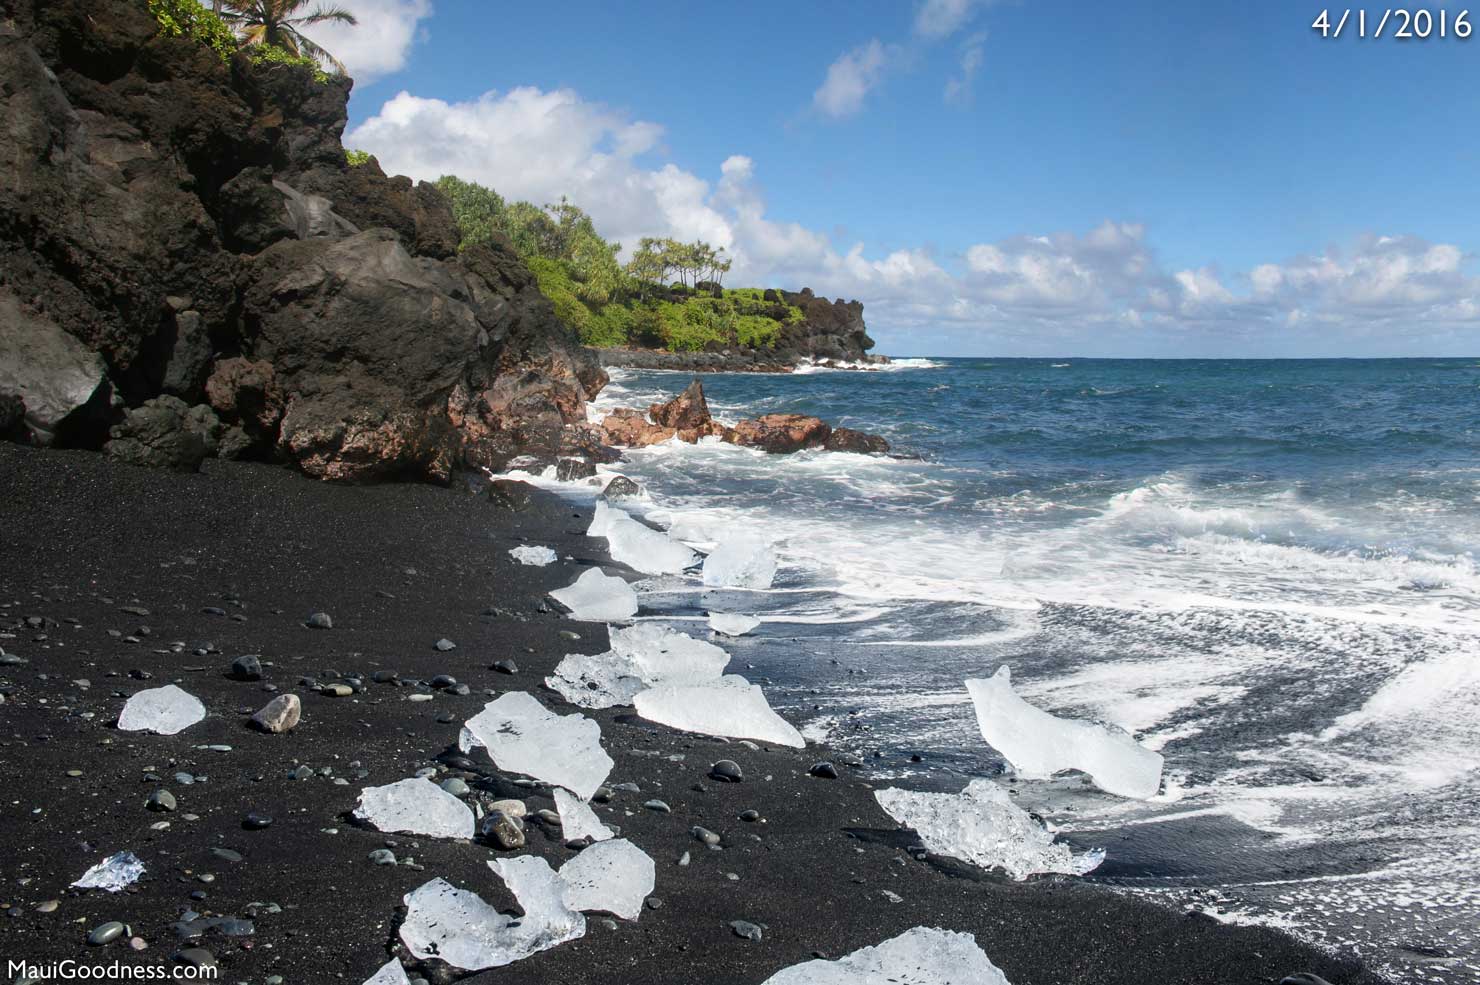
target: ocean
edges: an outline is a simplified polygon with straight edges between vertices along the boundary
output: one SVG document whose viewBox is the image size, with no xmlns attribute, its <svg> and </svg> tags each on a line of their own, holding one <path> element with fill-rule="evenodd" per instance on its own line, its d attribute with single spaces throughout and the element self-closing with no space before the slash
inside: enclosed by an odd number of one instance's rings
<svg viewBox="0 0 1480 985">
<path fill-rule="evenodd" d="M 692 576 L 655 577 L 640 585 L 643 613 L 703 637 L 710 607 L 760 616 L 756 634 L 725 642 L 734 668 L 764 686 L 772 704 L 811 737 L 858 758 L 876 783 L 953 792 L 975 777 L 994 777 L 1078 849 L 1105 848 L 1107 861 L 1087 879 L 1228 921 L 1272 924 L 1313 942 L 1354 952 L 1401 982 L 1480 982 L 1480 359 L 1228 361 L 973 359 L 902 359 L 883 372 L 706 375 L 704 389 L 718 419 L 795 411 L 886 436 L 905 459 L 818 452 L 778 457 L 716 443 L 635 448 L 617 468 L 643 485 L 648 497 L 622 505 L 697 541 L 747 532 L 774 540 L 782 565 L 768 592 L 706 589 Z M 1147 802 L 1110 798 L 1073 776 L 1018 783 L 978 733 L 963 679 L 987 676 L 1006 663 L 1021 695 L 1054 714 L 1114 723 L 1167 757 L 1162 794 Z M 677 373 L 617 370 L 592 414 L 669 399 L 690 381 Z"/>
</svg>

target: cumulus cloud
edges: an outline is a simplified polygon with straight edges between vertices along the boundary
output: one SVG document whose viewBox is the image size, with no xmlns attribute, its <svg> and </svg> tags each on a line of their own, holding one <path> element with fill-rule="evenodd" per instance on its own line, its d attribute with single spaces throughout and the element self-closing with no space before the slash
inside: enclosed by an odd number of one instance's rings
<svg viewBox="0 0 1480 985">
<path fill-rule="evenodd" d="M 916 36 L 928 40 L 940 40 L 953 34 L 961 28 L 974 16 L 976 7 L 983 5 L 983 0 L 924 0 L 917 8 L 913 24 L 913 31 Z"/>
<path fill-rule="evenodd" d="M 734 259 L 731 283 L 812 288 L 823 295 L 857 298 L 867 303 L 871 329 L 897 351 L 926 344 L 951 348 L 1009 343 L 1078 352 L 1103 342 L 1159 338 L 1162 352 L 1202 333 L 1209 338 L 1304 335 L 1330 352 L 1333 333 L 1383 333 L 1393 338 L 1464 330 L 1480 337 L 1480 279 L 1466 270 L 1471 258 L 1457 247 L 1410 237 L 1366 237 L 1349 246 L 1225 273 L 1214 263 L 1174 270 L 1161 262 L 1143 224 L 1106 220 L 1090 228 L 980 240 L 945 256 L 921 245 L 880 253 L 859 242 L 838 244 L 826 233 L 769 214 L 758 162 L 743 154 L 731 154 L 710 174 L 697 174 L 662 159 L 663 127 L 580 97 L 575 91 L 523 87 L 456 103 L 400 93 L 346 137 L 347 144 L 374 152 L 388 171 L 431 180 L 449 172 L 491 186 L 508 198 L 547 204 L 565 195 L 589 211 L 604 234 L 631 247 L 643 235 L 701 238 L 728 250 Z"/>
<path fill-rule="evenodd" d="M 402 69 L 420 30 L 420 22 L 432 14 L 432 0 L 348 0 L 339 4 L 356 16 L 358 24 L 352 26 L 328 21 L 305 29 L 305 34 L 344 62 L 350 76 L 362 85 Z"/>
<path fill-rule="evenodd" d="M 856 114 L 862 108 L 866 95 L 880 84 L 892 59 L 892 50 L 877 39 L 873 39 L 841 55 L 829 66 L 823 84 L 813 93 L 813 107 L 826 116 L 840 118 Z"/>
</svg>

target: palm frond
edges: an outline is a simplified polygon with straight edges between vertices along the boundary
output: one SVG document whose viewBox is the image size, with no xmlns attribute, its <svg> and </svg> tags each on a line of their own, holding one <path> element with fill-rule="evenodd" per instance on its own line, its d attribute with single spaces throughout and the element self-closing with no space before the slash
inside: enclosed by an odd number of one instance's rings
<svg viewBox="0 0 1480 985">
<path fill-rule="evenodd" d="M 343 75 L 348 73 L 343 63 L 329 52 L 308 38 L 289 28 L 303 54 L 331 67 L 336 74 Z"/>
<path fill-rule="evenodd" d="M 358 21 L 352 13 L 344 8 L 336 6 L 332 7 L 319 7 L 309 14 L 291 19 L 294 24 L 311 25 L 332 21 L 352 25 L 357 25 Z"/>
</svg>

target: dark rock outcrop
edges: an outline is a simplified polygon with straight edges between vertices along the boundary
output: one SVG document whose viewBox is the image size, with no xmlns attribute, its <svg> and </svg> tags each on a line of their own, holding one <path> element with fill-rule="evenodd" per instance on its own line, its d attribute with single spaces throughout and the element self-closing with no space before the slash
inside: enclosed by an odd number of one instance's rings
<svg viewBox="0 0 1480 985">
<path fill-rule="evenodd" d="M 725 442 L 743 446 L 759 448 L 769 453 L 786 454 L 812 448 L 871 454 L 887 453 L 890 445 L 882 437 L 846 428 L 834 428 L 818 418 L 799 414 L 772 414 L 740 421 L 732 429 L 714 421 L 709 411 L 701 382 L 696 379 L 679 396 L 668 402 L 651 405 L 647 415 L 632 408 L 618 408 L 604 419 L 601 426 L 604 437 L 614 445 L 642 447 L 676 438 L 692 443 L 706 436 L 719 436 Z"/>
<path fill-rule="evenodd" d="M 824 447 L 831 433 L 831 426 L 815 417 L 795 414 L 769 414 L 750 420 L 742 420 L 725 433 L 723 440 L 739 445 L 760 448 L 769 453 L 787 454 L 810 448 Z"/>
<path fill-rule="evenodd" d="M 111 428 L 111 438 L 103 448 L 108 457 L 134 465 L 169 468 L 180 471 L 198 471 L 209 450 L 213 450 L 218 443 L 221 426 L 209 407 L 191 408 L 176 397 L 164 395 L 127 411 L 124 422 Z"/>
<path fill-rule="evenodd" d="M 868 351 L 875 343 L 868 335 L 863 318 L 863 304 L 857 301 L 829 300 L 815 296 L 809 287 L 798 292 L 780 292 L 784 301 L 801 309 L 805 318 L 799 324 L 784 326 L 776 346 L 777 350 L 816 360 L 833 360 L 847 362 L 863 362 L 869 360 Z"/>
<path fill-rule="evenodd" d="M 511 246 L 499 242 L 457 253 L 459 235 L 448 203 L 432 186 L 385 176 L 375 162 L 352 168 L 341 146 L 350 81 L 318 81 L 303 67 L 255 62 L 240 54 L 227 63 L 195 40 L 159 36 L 154 19 L 138 0 L 9 0 L 0 21 L 0 102 L 8 138 L 0 146 L 0 392 L 23 401 L 28 430 L 39 442 L 100 447 L 118 424 L 117 455 L 133 460 L 180 459 L 146 436 L 170 431 L 159 402 L 137 420 L 122 415 L 164 394 L 190 404 L 206 399 L 222 418 L 219 448 L 289 461 L 323 478 L 355 480 L 400 476 L 444 481 L 458 466 L 497 466 L 525 450 L 553 457 L 606 379 L 603 370 L 560 321 Z"/>
</svg>

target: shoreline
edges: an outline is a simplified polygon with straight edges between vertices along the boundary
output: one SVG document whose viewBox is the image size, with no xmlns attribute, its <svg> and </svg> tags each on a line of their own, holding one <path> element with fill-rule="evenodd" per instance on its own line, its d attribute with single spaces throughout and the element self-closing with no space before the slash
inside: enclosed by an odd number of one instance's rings
<svg viewBox="0 0 1480 985">
<path fill-rule="evenodd" d="M 469 485 L 328 486 L 275 466 L 209 461 L 203 473 L 183 476 L 113 464 L 98 455 L 1 446 L 0 478 L 8 521 L 1 535 L 0 646 L 26 662 L 1 667 L 6 761 L 24 765 L 0 814 L 11 840 L 5 959 L 164 963 L 181 946 L 211 949 L 226 981 L 361 982 L 387 961 L 401 896 L 438 875 L 506 910 L 512 899 L 483 863 L 529 851 L 557 865 L 574 855 L 555 834 L 531 823 L 526 850 L 499 853 L 479 844 L 382 834 L 348 822 L 360 786 L 390 783 L 437 764 L 487 796 L 520 796 L 534 810 L 552 805 L 548 794 L 499 776 L 447 767 L 460 725 L 496 693 L 525 689 L 562 715 L 574 711 L 540 684 L 564 653 L 605 650 L 603 626 L 564 619 L 543 598 L 594 564 L 616 571 L 600 541 L 583 536 L 590 512 L 537 489 L 518 512 L 469 495 Z M 920 861 L 866 787 L 867 774 L 825 748 L 759 749 L 656 726 L 621 708 L 590 712 L 616 765 L 607 782 L 640 785 L 595 809 L 657 862 L 656 907 L 613 929 L 591 916 L 587 936 L 465 982 L 754 983 L 819 951 L 833 958 L 922 925 L 969 932 L 1011 982 L 1251 982 L 1311 971 L 1337 985 L 1380 981 L 1348 958 L 1331 957 L 1272 929 L 1230 926 L 1058 876 L 1013 883 L 957 863 Z M 175 680 L 206 703 L 208 718 L 174 737 L 118 732 L 112 726 L 125 694 Z M 112 894 L 65 889 L 91 864 L 124 849 L 137 852 L 149 870 L 134 891 Z M 305 720 L 286 735 L 262 735 L 246 728 L 247 717 L 272 697 L 266 686 L 301 695 Z M 169 926 L 187 909 L 255 922 L 252 936 L 180 941 Z M 451 673 L 472 692 L 407 701 L 428 688 L 371 683 L 375 670 L 396 670 L 403 681 Z M 87 931 L 110 919 L 129 923 L 148 948 L 85 946 Z M 564 559 L 544 568 L 517 566 L 505 552 L 523 543 L 550 546 Z M 266 680 L 249 684 L 225 675 L 233 658 L 260 653 Z M 300 681 L 331 681 L 362 673 L 363 693 L 329 698 Z M 738 760 L 745 782 L 717 785 L 705 775 L 718 758 Z M 375 865 L 366 856 L 389 844 L 419 865 Z M 176 812 L 154 813 L 144 803 L 161 786 L 179 798 Z M 707 852 L 688 832 L 696 824 L 721 833 L 723 851 Z M 765 928 L 759 942 L 735 937 L 727 923 L 745 919 Z M 811 763 L 836 755 L 840 780 L 809 777 Z M 248 810 L 275 818 L 266 831 L 243 830 Z M 302 625 L 314 610 L 333 615 L 330 631 Z M 512 676 L 490 669 L 507 658 L 519 664 Z M 643 809 L 656 796 L 672 813 Z M 752 808 L 764 821 L 737 820 Z M 290 779 L 300 765 L 317 775 Z"/>
<path fill-rule="evenodd" d="M 891 361 L 889 356 L 863 354 L 862 359 L 844 360 L 799 356 L 793 360 L 770 360 L 760 351 L 682 352 L 627 347 L 623 348 L 592 348 L 603 368 L 700 373 L 744 373 L 787 374 L 807 371 L 809 367 L 861 371 L 876 371 L 888 366 Z"/>
</svg>

